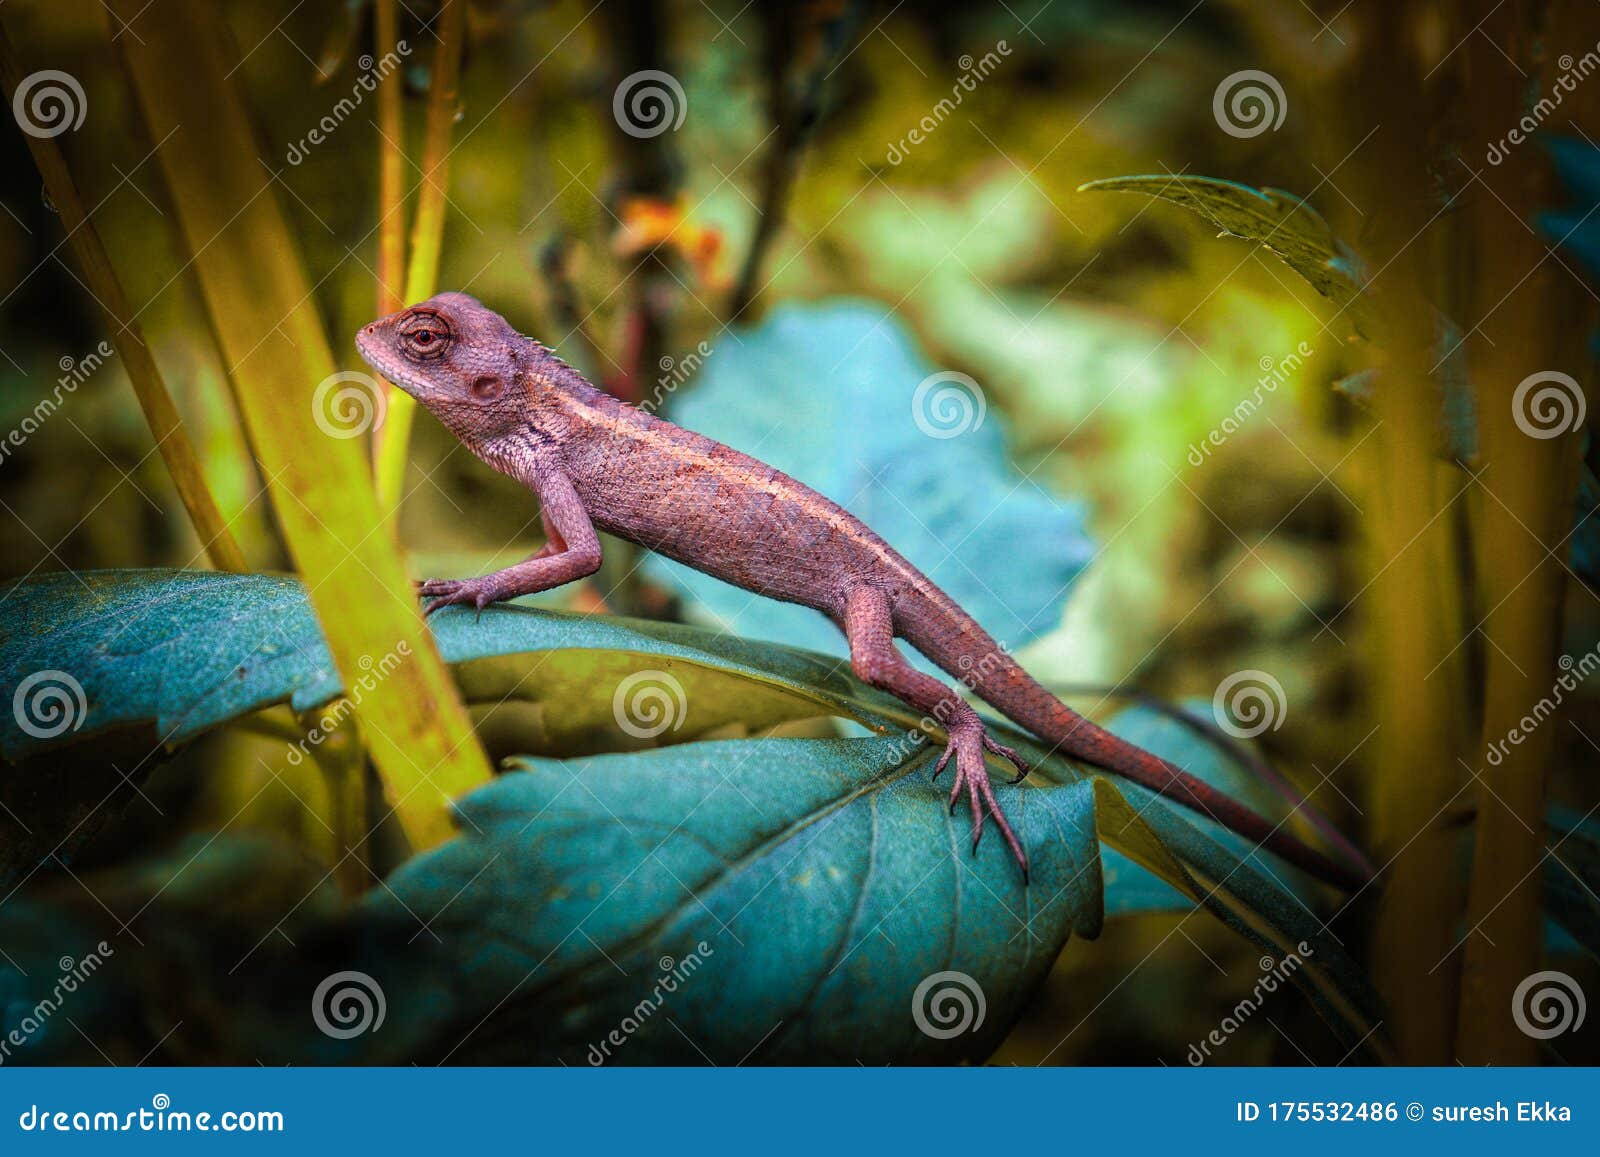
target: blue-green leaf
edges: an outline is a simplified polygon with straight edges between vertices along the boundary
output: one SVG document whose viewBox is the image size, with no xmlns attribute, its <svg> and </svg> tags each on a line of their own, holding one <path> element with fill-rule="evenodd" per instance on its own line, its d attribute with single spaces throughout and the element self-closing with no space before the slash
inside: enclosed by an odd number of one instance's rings
<svg viewBox="0 0 1600 1157">
<path fill-rule="evenodd" d="M 777 739 L 691 743 L 657 751 L 565 761 L 534 761 L 463 801 L 461 839 L 404 867 L 363 907 L 361 922 L 406 939 L 424 922 L 434 935 L 414 943 L 438 977 L 437 1023 L 423 1052 L 456 1050 L 453 1060 L 555 1063 L 870 1063 L 981 1060 L 996 1046 L 1070 934 L 1094 936 L 1103 918 L 1094 793 L 1088 779 L 997 791 L 1033 858 L 1033 885 L 1024 889 L 1008 852 L 992 831 L 973 857 L 965 807 L 950 815 L 944 790 L 929 783 L 929 751 L 907 761 L 899 739 Z M 937 1037 L 921 1030 L 914 997 L 923 981 L 943 973 L 974 1002 L 971 1030 Z M 465 1035 L 493 1009 L 494 1026 Z M 381 971 L 392 952 L 375 953 L 370 968 Z"/>
</svg>

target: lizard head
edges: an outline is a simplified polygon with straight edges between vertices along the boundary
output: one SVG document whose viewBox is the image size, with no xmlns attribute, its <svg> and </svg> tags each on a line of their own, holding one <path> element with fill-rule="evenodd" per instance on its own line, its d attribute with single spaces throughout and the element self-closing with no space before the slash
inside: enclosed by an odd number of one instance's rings
<svg viewBox="0 0 1600 1157">
<path fill-rule="evenodd" d="M 372 367 L 428 409 L 472 450 L 492 451 L 496 443 L 526 424 L 528 411 L 524 368 L 518 364 L 529 356 L 529 344 L 502 317 L 465 293 L 446 292 L 364 326 L 355 337 L 360 354 Z"/>
</svg>

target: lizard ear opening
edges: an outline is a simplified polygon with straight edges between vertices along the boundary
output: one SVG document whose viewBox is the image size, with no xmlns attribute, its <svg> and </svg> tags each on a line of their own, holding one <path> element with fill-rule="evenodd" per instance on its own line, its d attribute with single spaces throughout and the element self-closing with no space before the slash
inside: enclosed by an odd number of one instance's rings
<svg viewBox="0 0 1600 1157">
<path fill-rule="evenodd" d="M 497 376 L 486 375 L 476 378 L 472 383 L 470 389 L 474 398 L 483 401 L 492 401 L 498 399 L 504 391 L 503 380 Z"/>
</svg>

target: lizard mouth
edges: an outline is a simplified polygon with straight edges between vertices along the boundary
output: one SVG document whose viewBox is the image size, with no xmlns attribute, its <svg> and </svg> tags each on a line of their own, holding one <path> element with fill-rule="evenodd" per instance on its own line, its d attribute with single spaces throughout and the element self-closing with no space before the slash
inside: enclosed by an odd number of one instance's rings
<svg viewBox="0 0 1600 1157">
<path fill-rule="evenodd" d="M 399 387 L 419 402 L 425 402 L 431 389 L 430 383 L 397 364 L 394 359 L 386 356 L 386 352 L 372 331 L 370 326 L 357 333 L 355 341 L 358 351 L 366 362 L 383 377 Z"/>
</svg>

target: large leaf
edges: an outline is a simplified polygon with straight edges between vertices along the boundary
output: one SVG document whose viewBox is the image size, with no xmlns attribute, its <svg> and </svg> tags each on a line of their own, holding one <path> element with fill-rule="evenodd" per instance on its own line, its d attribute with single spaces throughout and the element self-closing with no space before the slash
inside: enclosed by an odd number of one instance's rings
<svg viewBox="0 0 1600 1157">
<path fill-rule="evenodd" d="M 1104 916 L 1096 836 L 1112 839 L 1246 936 L 1303 964 L 1302 984 L 1353 1046 L 1372 1000 L 1353 965 L 1312 914 L 1263 871 L 1198 833 L 1161 803 L 1145 800 L 1137 811 L 1102 778 L 1069 776 L 1000 792 L 1035 865 L 1032 885 L 1023 888 L 997 840 L 969 857 L 962 814 L 952 819 L 926 776 L 928 753 L 907 763 L 897 740 L 770 740 L 686 744 L 655 752 L 524 763 L 526 769 L 474 794 L 463 807 L 463 838 L 404 867 L 362 913 L 371 939 L 357 964 L 384 984 L 421 989 L 407 1004 L 431 1011 L 371 1059 L 476 1062 L 893 1062 L 979 1060 L 994 1047 L 1071 932 L 1093 936 Z M 972 1032 L 940 1037 L 918 1027 L 932 989 L 981 993 L 987 1016 Z M 663 996 L 660 985 L 689 959 L 695 972 Z M 1194 854 L 1203 885 L 1173 853 Z M 1240 898 L 1270 894 L 1260 911 Z"/>
<path fill-rule="evenodd" d="M 780 306 L 753 329 L 729 332 L 716 346 L 692 388 L 670 400 L 673 420 L 765 460 L 843 505 L 944 588 L 1003 641 L 1017 646 L 1057 626 L 1066 591 L 1093 554 L 1080 505 L 1054 499 L 1019 477 L 1007 461 L 1001 418 L 984 397 L 982 384 L 949 379 L 925 384 L 940 368 L 927 363 L 900 322 L 879 308 L 856 303 Z M 757 598 L 687 567 L 652 557 L 649 566 L 689 597 L 697 616 L 738 634 L 845 655 L 845 642 L 827 622 L 804 608 Z"/>
<path fill-rule="evenodd" d="M 996 1045 L 1070 934 L 1093 935 L 1103 914 L 1096 837 L 1107 832 L 1247 935 L 1299 960 L 1296 976 L 1353 1046 L 1364 1018 L 1340 1019 L 1341 992 L 1324 993 L 1327 976 L 1351 968 L 1334 941 L 1290 906 L 1285 928 L 1236 905 L 1239 892 L 1272 885 L 1213 845 L 1207 866 L 1224 888 L 1201 890 L 1151 826 L 1173 818 L 1159 802 L 1135 810 L 1101 777 L 1054 779 L 1001 792 L 1035 865 L 1032 886 L 1024 888 L 997 840 L 969 855 L 963 816 L 951 819 L 926 775 L 928 751 L 907 761 L 897 739 L 713 741 L 567 761 L 529 761 L 461 804 L 462 837 L 407 864 L 351 914 L 315 924 L 295 905 L 293 888 L 263 882 L 271 865 L 223 840 L 151 868 L 143 885 L 182 921 L 138 926 L 148 946 L 98 981 L 105 1023 L 215 1023 L 223 1007 L 232 1032 L 173 1035 L 164 1057 L 180 1061 L 627 1063 L 915 1062 L 982 1059 Z M 71 922 L 29 901 L 0 910 L 0 947 L 30 971 L 4 983 L 13 1018 L 27 1015 L 39 953 L 94 942 L 96 908 L 84 902 Z M 327 1036 L 306 1013 L 310 995 L 330 979 L 382 994 L 389 1015 L 380 1033 Z M 83 1037 L 62 1032 L 29 1043 L 24 1059 L 87 1060 Z M 134 885 L 124 881 L 112 909 L 146 911 Z M 223 887 L 209 913 L 196 862 Z M 941 1012 L 968 1016 L 967 1030 L 942 1035 Z M 79 1021 L 98 1042 L 116 1038 L 97 1023 Z M 261 933 L 240 917 L 261 910 Z M 287 939 L 265 934 L 283 925 L 289 905 Z M 963 998 L 984 1014 L 958 1014 Z M 165 983 L 180 963 L 184 984 Z"/>
<path fill-rule="evenodd" d="M 1366 275 L 1359 257 L 1343 242 L 1309 203 L 1294 195 L 1275 188 L 1258 189 L 1232 181 L 1204 176 L 1143 175 L 1108 178 L 1085 183 L 1079 191 L 1121 191 L 1145 194 L 1183 206 L 1203 217 L 1222 234 L 1259 243 L 1279 257 L 1321 294 L 1345 311 L 1356 331 L 1365 336 L 1373 334 L 1371 306 L 1364 287 Z"/>
<path fill-rule="evenodd" d="M 566 1057 L 593 1030 L 643 998 L 649 962 L 707 940 L 707 985 L 620 1059 L 680 1058 L 677 1027 L 694 1026 L 697 1046 L 718 1060 L 749 1049 L 752 1009 L 792 1024 L 761 1045 L 769 1058 L 979 1056 L 992 1045 L 1071 931 L 1091 934 L 1103 916 L 1096 836 L 1249 934 L 1288 952 L 1303 938 L 1316 948 L 1300 979 L 1351 1043 L 1366 1033 L 1371 1004 L 1353 965 L 1277 878 L 1283 866 L 1253 850 L 1246 860 L 1161 801 L 1143 798 L 1136 812 L 1103 775 L 1088 775 L 1005 727 L 999 730 L 1041 769 L 1026 786 L 998 789 L 1030 852 L 1035 882 L 1026 889 L 992 831 L 975 860 L 967 851 L 965 812 L 952 819 L 926 774 L 930 750 L 905 735 L 913 714 L 827 658 L 685 628 L 495 606 L 481 616 L 449 610 L 435 620 L 441 647 L 467 685 L 495 697 L 521 683 L 556 716 L 612 706 L 618 676 L 653 669 L 680 683 L 684 724 L 661 738 L 692 737 L 728 709 L 755 703 L 764 719 L 835 713 L 887 734 L 870 740 L 768 739 L 696 743 L 567 761 L 534 760 L 461 801 L 462 836 L 407 865 L 336 934 L 359 945 L 339 961 L 375 975 L 407 1015 L 388 1035 L 332 1044 L 272 1003 L 304 1006 L 269 984 L 251 998 L 261 1026 L 284 1026 L 277 1049 L 290 1057 Z M 160 720 L 185 734 L 286 697 L 312 707 L 338 690 L 298 583 L 277 577 L 120 572 L 88 576 L 92 596 L 60 576 L 14 584 L 5 594 L 25 628 L 0 637 L 6 691 L 41 660 L 78 674 L 88 705 L 81 733 Z M 941 963 L 972 976 L 991 1004 L 993 1021 L 970 1039 L 914 1036 L 908 993 Z M 274 985 L 295 988 L 310 967 L 333 968 L 292 954 L 268 971 Z M 195 992 L 242 1000 L 238 979 L 190 972 Z M 27 736 L 11 733 L 10 750 L 34 750 Z"/>
<path fill-rule="evenodd" d="M 145 728 L 166 744 L 179 744 L 220 723 L 283 701 L 301 712 L 331 701 L 342 689 L 300 582 L 287 576 L 141 570 L 42 575 L 0 586 L 0 603 L 8 612 L 0 627 L 0 677 L 9 696 L 34 675 L 56 672 L 69 679 L 39 679 L 23 693 L 25 699 L 71 683 L 82 689 L 82 705 L 58 733 L 43 701 L 35 703 L 36 719 L 15 711 L 0 716 L 0 753 L 10 760 L 119 727 Z M 438 646 L 475 702 L 559 699 L 572 711 L 550 725 L 570 728 L 614 718 L 610 689 L 590 712 L 581 701 L 610 674 L 617 680 L 639 668 L 627 658 L 602 668 L 600 655 L 648 654 L 672 669 L 686 691 L 686 710 L 671 734 L 684 739 L 726 722 L 729 709 L 745 714 L 758 707 L 764 721 L 837 712 L 882 727 L 886 711 L 909 719 L 903 705 L 850 679 L 838 661 L 672 624 L 578 616 L 499 605 L 482 613 L 447 611 L 432 619 Z M 538 652 L 560 653 L 561 660 L 531 668 L 499 658 Z M 744 698 L 730 705 L 717 701 L 731 674 L 744 683 Z M 362 670 L 381 669 L 385 656 L 372 654 Z"/>
<path fill-rule="evenodd" d="M 419 1048 L 428 1059 L 580 1064 L 600 1058 L 624 1062 L 827 1063 L 982 1060 L 999 1042 L 1071 932 L 1094 936 L 1103 918 L 1094 793 L 1088 779 L 999 793 L 1034 857 L 1033 886 L 1023 888 L 1005 847 L 992 835 L 972 857 L 964 808 L 950 815 L 943 790 L 928 782 L 928 751 L 906 761 L 901 740 L 778 739 L 692 743 L 651 752 L 567 761 L 534 761 L 464 803 L 462 839 L 403 868 L 369 903 L 362 919 L 390 933 L 366 962 L 377 977 L 422 920 L 435 935 L 411 946 L 429 958 L 439 1019 Z M 919 984 L 947 971 L 986 1011 L 981 1024 L 943 1039 L 920 1031 L 912 1009 Z M 694 969 L 665 997 L 656 986 L 682 966 Z M 620 1045 L 606 1042 L 615 1028 L 628 1038 Z"/>
</svg>

